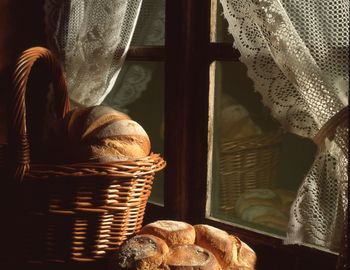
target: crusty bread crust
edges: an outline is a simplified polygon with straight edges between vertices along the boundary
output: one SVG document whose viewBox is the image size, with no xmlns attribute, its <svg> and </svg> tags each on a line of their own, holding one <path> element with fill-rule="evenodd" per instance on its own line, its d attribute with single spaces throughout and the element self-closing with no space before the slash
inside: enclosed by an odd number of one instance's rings
<svg viewBox="0 0 350 270">
<path fill-rule="evenodd" d="M 176 245 L 171 248 L 167 256 L 165 269 L 176 270 L 221 270 L 221 268 L 215 257 L 212 253 L 205 249 L 196 245 L 190 244 L 186 244 L 184 245 Z"/>
<path fill-rule="evenodd" d="M 76 108 L 68 113 L 64 119 L 65 123 L 66 121 L 67 134 L 70 141 L 75 143 L 76 142 L 80 141 L 81 135 L 83 132 L 84 128 L 84 124 L 88 115 L 89 111 L 93 108 Z"/>
<path fill-rule="evenodd" d="M 194 244 L 196 235 L 195 231 L 193 226 L 187 223 L 179 221 L 167 220 L 160 220 L 146 225 L 141 229 L 140 233 L 145 233 L 154 235 L 161 238 L 165 240 L 169 247 L 180 244 Z"/>
<path fill-rule="evenodd" d="M 191 225 L 185 222 L 169 220 L 159 220 L 143 227 L 138 235 L 130 239 L 118 252 L 123 254 L 118 260 L 119 269 L 154 270 L 255 270 L 256 254 L 249 246 L 237 237 L 217 228 L 205 224 Z M 172 244 L 180 240 L 185 242 L 186 240 L 181 233 L 188 236 L 192 228 L 195 232 L 195 244 L 191 243 L 181 244 Z M 159 248 L 163 249 L 161 259 L 155 255 Z M 171 240 L 170 246 L 165 242 Z M 152 237 L 158 241 L 150 241 Z M 140 236 L 142 241 L 136 239 Z M 159 243 L 160 239 L 164 244 Z M 148 240 L 150 244 L 146 244 Z"/>
<path fill-rule="evenodd" d="M 222 268 L 225 269 L 231 264 L 232 260 L 233 244 L 229 238 L 229 234 L 226 232 L 217 228 L 207 225 L 202 224 L 194 225 L 196 233 L 196 239 L 195 244 L 200 246 L 210 251 L 214 254 Z"/>
<path fill-rule="evenodd" d="M 84 131 L 82 135 L 81 134 L 81 139 L 83 140 L 91 133 L 96 129 L 100 128 L 108 123 L 117 121 L 122 120 L 130 120 L 130 117 L 124 113 L 115 110 L 109 107 L 105 106 L 94 106 L 90 112 L 88 114 L 85 123 Z"/>
<path fill-rule="evenodd" d="M 162 269 L 167 255 L 169 251 L 168 247 L 164 241 L 156 236 L 143 234 L 144 235 L 138 235 L 133 237 L 124 243 L 121 247 L 116 257 L 116 263 L 117 269 L 142 270 L 149 270 Z"/>
<path fill-rule="evenodd" d="M 129 119 L 118 119 L 120 120 L 115 120 L 107 123 L 97 128 L 87 136 L 86 136 L 84 140 L 87 141 L 95 140 L 99 140 L 116 136 L 134 136 L 132 135 L 144 136 L 148 139 L 148 136 L 144 129 L 143 129 L 141 125 L 134 121 Z"/>
<path fill-rule="evenodd" d="M 58 137 L 60 142 L 56 143 L 62 145 L 60 151 L 64 152 L 62 159 L 69 162 L 83 162 L 87 161 L 108 162 L 128 160 L 132 160 L 145 157 L 149 155 L 151 150 L 151 145 L 150 140 L 146 132 L 141 125 L 134 121 L 127 115 L 112 108 L 105 106 L 94 106 L 86 108 L 78 108 L 69 112 L 60 125 L 60 130 L 63 128 L 66 132 Z"/>
<path fill-rule="evenodd" d="M 108 138 L 100 140 L 99 142 L 94 144 L 83 146 L 87 148 L 88 155 L 92 161 L 95 159 L 104 162 L 116 161 L 127 160 L 145 157 L 149 154 L 150 150 L 150 141 L 144 136 L 132 135 L 134 136 L 116 136 L 112 138 Z"/>
<path fill-rule="evenodd" d="M 200 246 L 208 250 L 213 253 L 221 266 L 223 270 L 246 269 L 253 270 L 255 266 L 256 257 L 255 253 L 247 244 L 243 242 L 237 237 L 230 235 L 226 232 L 217 228 L 207 225 L 203 224 L 199 224 L 194 226 L 196 233 L 196 240 L 195 244 Z"/>
<path fill-rule="evenodd" d="M 237 269 L 254 270 L 255 268 L 256 259 L 256 255 L 254 251 L 245 243 L 238 238 L 238 237 L 231 235 L 230 234 L 229 238 L 232 242 L 234 245 L 232 256 L 232 261 L 231 265 L 229 269 Z"/>
</svg>

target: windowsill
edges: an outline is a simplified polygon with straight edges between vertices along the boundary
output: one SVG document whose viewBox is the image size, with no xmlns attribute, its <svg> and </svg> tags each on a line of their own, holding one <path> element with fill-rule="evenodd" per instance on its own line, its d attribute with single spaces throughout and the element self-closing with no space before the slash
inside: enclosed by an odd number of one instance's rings
<svg viewBox="0 0 350 270">
<path fill-rule="evenodd" d="M 287 246 L 294 246 L 292 245 L 303 246 L 309 248 L 314 249 L 331 254 L 339 256 L 339 253 L 329 250 L 320 246 L 318 246 L 310 244 L 305 243 L 300 245 L 294 244 L 284 244 L 283 242 L 286 238 L 280 235 L 275 234 L 260 230 L 259 230 L 249 227 L 227 221 L 213 217 L 209 216 L 210 217 L 205 217 L 209 220 L 210 220 L 221 223 L 247 231 L 258 234 L 263 236 L 268 237 L 281 242 L 282 245 Z"/>
</svg>

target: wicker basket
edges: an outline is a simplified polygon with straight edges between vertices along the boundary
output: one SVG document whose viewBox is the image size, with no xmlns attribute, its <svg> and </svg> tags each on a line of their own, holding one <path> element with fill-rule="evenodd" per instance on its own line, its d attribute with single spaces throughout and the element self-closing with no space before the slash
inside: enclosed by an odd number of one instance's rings
<svg viewBox="0 0 350 270">
<path fill-rule="evenodd" d="M 276 170 L 280 155 L 280 146 L 282 134 L 281 130 L 276 130 L 266 134 L 227 141 L 223 141 L 221 145 L 220 160 L 220 208 L 222 212 L 235 215 L 235 205 L 237 200 L 242 193 L 257 188 L 266 188 L 271 187 L 271 183 L 275 176 Z"/>
<path fill-rule="evenodd" d="M 36 164 L 30 162 L 29 143 L 27 138 L 25 93 L 28 77 L 32 66 L 36 60 L 43 59 L 52 72 L 55 89 L 58 113 L 62 118 L 69 109 L 69 104 L 63 74 L 57 61 L 48 49 L 37 47 L 25 51 L 19 59 L 15 70 L 14 85 L 10 107 L 11 127 L 9 127 L 11 140 L 9 145 L 11 172 L 11 177 L 18 181 L 21 203 L 20 238 L 22 242 L 24 260 L 40 262 L 95 261 L 107 255 L 108 251 L 117 249 L 129 236 L 138 232 L 142 225 L 146 205 L 150 194 L 155 173 L 165 167 L 165 161 L 157 154 L 153 154 L 141 159 L 129 161 L 105 163 L 85 163 L 60 165 L 56 164 Z"/>
</svg>

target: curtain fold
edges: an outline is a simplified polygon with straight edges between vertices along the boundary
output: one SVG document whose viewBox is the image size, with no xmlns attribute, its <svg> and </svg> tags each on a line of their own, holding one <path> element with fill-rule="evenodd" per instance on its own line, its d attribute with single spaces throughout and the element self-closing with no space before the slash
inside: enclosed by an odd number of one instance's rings
<svg viewBox="0 0 350 270">
<path fill-rule="evenodd" d="M 97 1 L 89 0 L 46 0 L 45 4 L 46 30 L 50 46 L 58 55 L 61 58 L 66 75 L 70 98 L 75 105 L 80 106 L 89 106 L 101 104 L 114 85 L 124 61 L 136 24 L 141 6 L 142 0 L 101 0 Z"/>
<path fill-rule="evenodd" d="M 349 61 L 348 63 L 349 25 L 349 2 L 344 0 L 326 1 L 311 0 L 307 1 L 296 0 L 290 1 L 266 0 L 220 0 L 223 7 L 225 17 L 229 25 L 229 31 L 234 37 L 234 45 L 241 53 L 241 61 L 246 64 L 249 76 L 254 82 L 256 90 L 261 93 L 264 102 L 286 130 L 304 137 L 313 138 L 324 124 L 348 104 Z M 348 177 L 347 173 L 348 159 L 347 150 L 342 152 L 343 148 L 347 149 L 348 126 L 343 126 L 338 128 L 333 140 L 324 142 L 325 146 L 318 154 L 311 168 L 300 187 L 295 201 L 291 209 L 286 244 L 312 244 L 334 251 L 339 251 L 341 239 L 347 217 L 347 203 Z"/>
<path fill-rule="evenodd" d="M 125 63 L 111 92 L 106 97 L 103 103 L 128 113 L 126 107 L 138 99 L 147 88 L 149 83 L 152 79 L 157 66 L 157 62 L 148 62 L 141 64 L 135 62 L 132 64 Z M 164 45 L 164 33 L 165 11 L 165 0 L 143 0 L 137 26 L 132 39 L 132 45 L 137 46 L 160 46 Z"/>
</svg>

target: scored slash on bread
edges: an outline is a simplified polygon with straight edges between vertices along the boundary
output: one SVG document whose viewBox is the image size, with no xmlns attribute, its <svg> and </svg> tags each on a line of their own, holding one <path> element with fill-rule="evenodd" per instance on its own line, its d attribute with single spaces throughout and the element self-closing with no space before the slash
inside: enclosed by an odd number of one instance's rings
<svg viewBox="0 0 350 270">
<path fill-rule="evenodd" d="M 126 242 L 118 252 L 121 253 L 114 264 L 120 266 L 115 269 L 142 270 L 255 270 L 256 254 L 248 245 L 235 236 L 229 234 L 225 231 L 205 224 L 192 225 L 182 221 L 166 220 L 160 220 L 145 225 L 140 231 L 138 235 L 131 238 Z M 163 262 L 152 263 L 148 260 L 153 260 L 153 251 L 157 245 L 167 245 L 168 251 L 162 258 Z M 141 245 L 138 241 L 139 237 L 144 237 L 160 239 L 154 242 L 153 249 L 149 247 Z M 138 250 L 143 248 L 148 252 Z M 124 262 L 128 257 L 129 263 Z M 125 268 L 119 268 L 122 264 Z"/>
<path fill-rule="evenodd" d="M 230 235 L 226 232 L 217 228 L 208 225 L 202 224 L 194 225 L 196 233 L 196 239 L 195 244 L 200 246 L 212 252 L 217 259 L 223 270 L 224 269 L 246 269 L 252 270 L 255 268 L 256 256 L 255 252 L 247 245 L 238 238 L 234 236 Z"/>
<path fill-rule="evenodd" d="M 97 140 L 113 137 L 122 136 L 127 136 L 131 135 L 135 136 L 148 136 L 144 129 L 140 125 L 134 121 L 129 119 L 119 119 L 117 122 L 114 118 L 113 120 L 97 127 L 93 130 L 91 129 L 90 133 L 86 132 L 80 139 L 88 141 L 92 139 Z"/>
<path fill-rule="evenodd" d="M 112 162 L 117 161 L 132 160 L 146 157 L 151 152 L 151 145 L 150 140 L 146 132 L 141 125 L 134 121 L 127 115 L 112 108 L 105 106 L 95 106 L 86 108 L 78 108 L 68 113 L 60 125 L 60 129 L 64 129 L 61 133 L 60 142 L 62 147 L 55 146 L 59 152 L 62 152 L 62 160 L 66 162 L 83 162 L 87 161 L 102 162 Z"/>
<path fill-rule="evenodd" d="M 167 243 L 169 247 L 180 244 L 194 244 L 196 235 L 195 230 L 193 226 L 187 223 L 181 221 L 165 220 L 159 220 L 152 223 L 147 224 L 141 229 L 140 233 L 147 234 L 151 234 L 161 238 Z"/>
<path fill-rule="evenodd" d="M 233 263 L 228 269 L 228 270 L 233 269 L 237 269 L 253 270 L 255 269 L 256 259 L 256 255 L 254 251 L 245 243 L 238 238 L 230 234 L 229 239 L 231 240 L 235 247 L 233 250 L 232 255 L 232 259 Z"/>
<path fill-rule="evenodd" d="M 199 225 L 194 225 L 196 236 L 195 244 L 200 246 L 209 250 L 214 254 L 222 268 L 225 269 L 232 264 L 232 260 L 233 244 L 229 238 L 229 234 L 226 232 L 214 227 L 206 225 L 198 224 Z"/>
<path fill-rule="evenodd" d="M 81 138 L 83 140 L 88 136 L 96 129 L 110 124 L 111 123 L 115 123 L 115 121 L 126 120 L 131 120 L 129 116 L 121 112 L 115 110 L 111 108 L 103 106 L 95 106 L 90 112 L 87 117 L 86 122 L 86 128 Z"/>
<path fill-rule="evenodd" d="M 205 249 L 199 246 L 192 244 L 185 244 L 183 245 L 176 245 L 171 248 L 167 257 L 164 269 L 175 270 L 221 270 L 221 268 L 215 257 L 212 253 Z"/>
<path fill-rule="evenodd" d="M 98 143 L 92 144 L 87 146 L 88 150 L 88 155 L 90 156 L 90 160 L 97 159 L 102 162 L 107 162 L 121 160 L 125 160 L 143 157 L 147 155 L 150 151 L 150 145 L 149 140 L 145 140 L 144 136 L 133 135 L 128 137 L 126 136 L 116 136 L 111 138 L 101 139 Z"/>
<path fill-rule="evenodd" d="M 131 120 L 129 116 L 123 113 L 106 106 L 92 106 L 94 107 L 82 108 L 78 108 L 70 112 L 70 116 L 67 120 L 67 128 L 70 139 L 74 141 L 83 140 L 94 131 L 97 129 L 119 120 Z"/>
<path fill-rule="evenodd" d="M 69 112 L 65 118 L 67 135 L 70 142 L 78 142 L 80 139 L 81 134 L 83 131 L 84 127 L 84 123 L 86 119 L 89 112 L 93 108 L 77 108 L 72 111 Z"/>
</svg>

